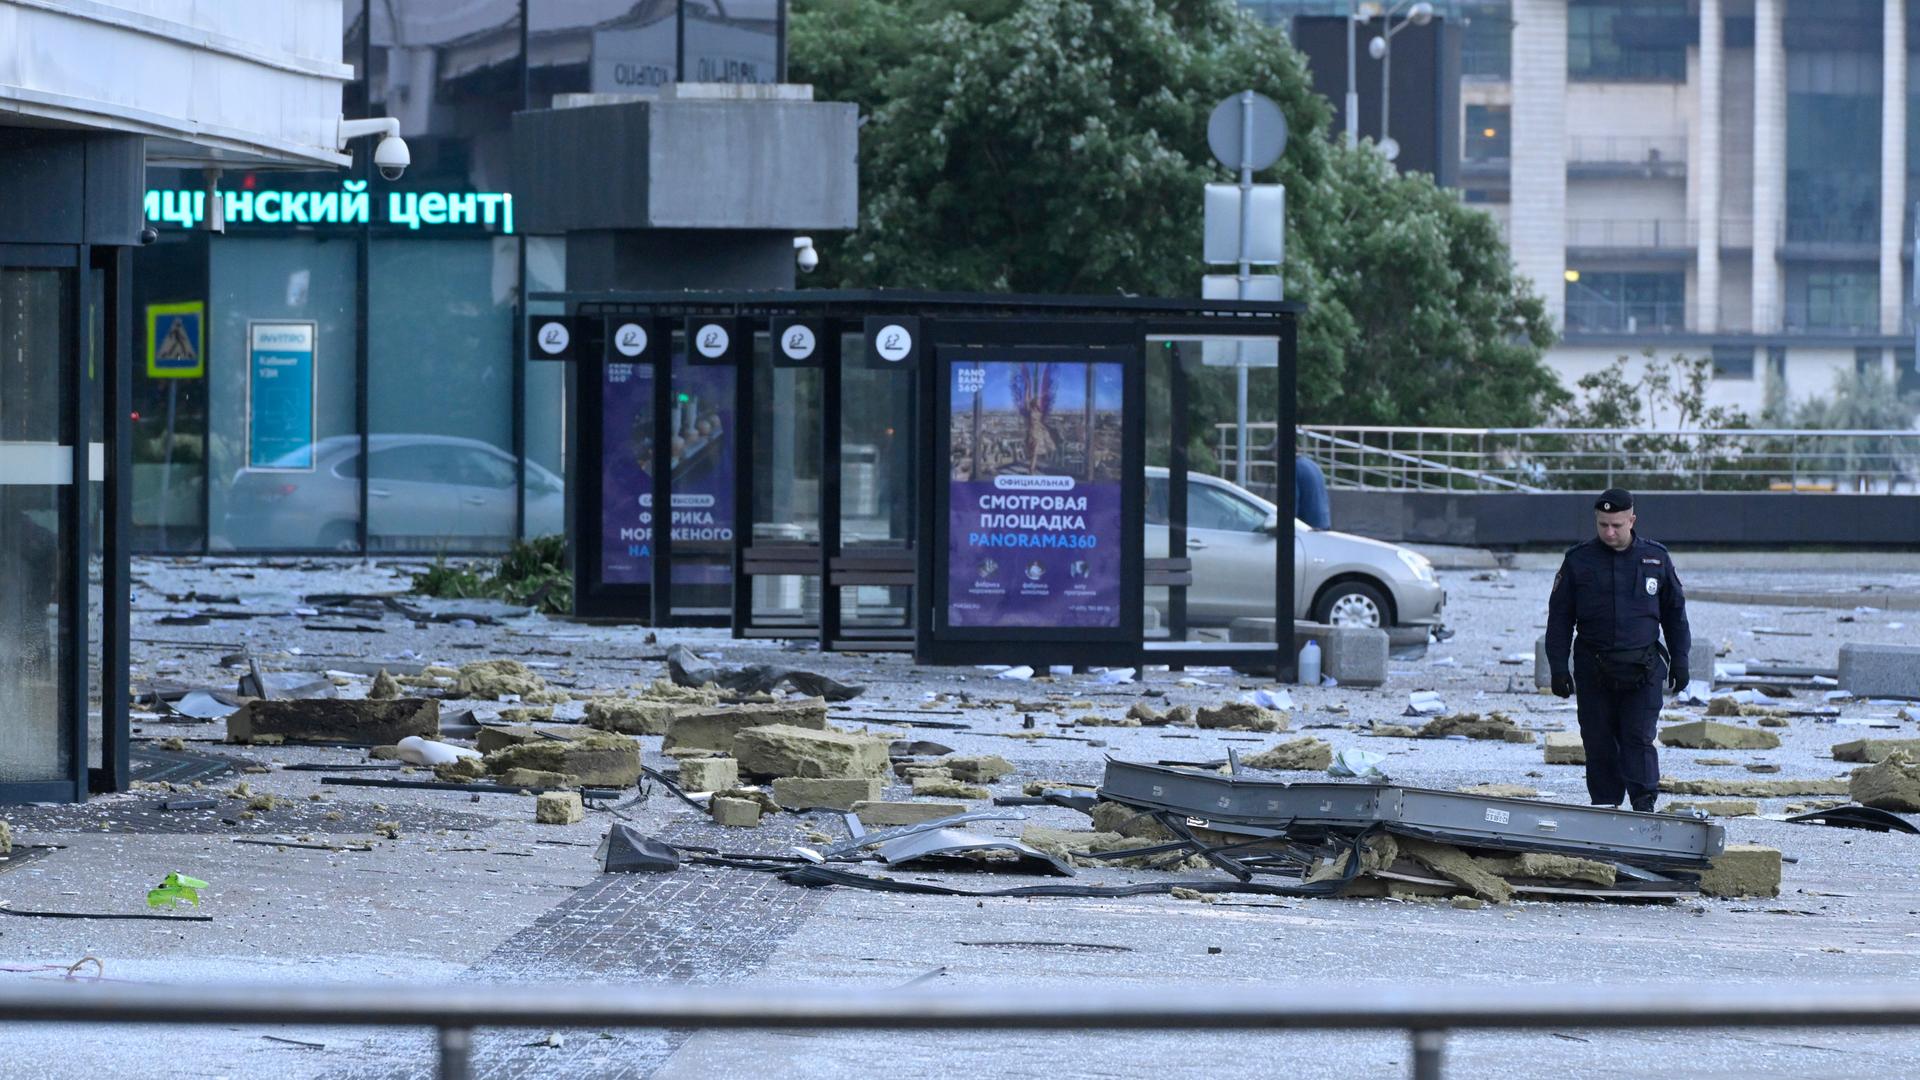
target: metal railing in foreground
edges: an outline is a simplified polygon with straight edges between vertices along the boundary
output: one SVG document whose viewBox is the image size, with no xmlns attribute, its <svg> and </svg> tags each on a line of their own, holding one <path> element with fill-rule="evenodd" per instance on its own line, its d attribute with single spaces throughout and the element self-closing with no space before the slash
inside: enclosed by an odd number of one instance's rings
<svg viewBox="0 0 1920 1080">
<path fill-rule="evenodd" d="M 0 985 L 0 1023 L 40 1022 L 297 1025 L 433 1029 L 437 1034 L 439 1077 L 462 1080 L 473 1074 L 472 1032 L 479 1028 L 838 1030 L 1151 1030 L 1168 1031 L 1399 1030 L 1411 1036 L 1411 1077 L 1428 1080 L 1441 1077 L 1446 1035 L 1461 1030 L 1920 1027 L 1920 988 L 1682 985 L 1583 986 L 1423 986 L 1373 985 L 1238 987 L 1233 994 L 1197 993 L 1184 986 L 1075 987 L 1069 995 L 1044 988 L 925 992 L 914 990 L 837 990 L 813 986 L 660 989 L 606 986 L 183 986 L 96 984 Z"/>
<path fill-rule="evenodd" d="M 1588 490 L 1619 486 L 1636 490 L 1920 494 L 1920 430 L 1734 429 L 1684 430 L 1558 428 L 1429 428 L 1350 425 L 1303 425 L 1296 429 L 1298 452 L 1319 462 L 1330 486 L 1346 489 L 1467 492 Z M 1249 423 L 1250 481 L 1272 484 L 1273 423 Z M 1238 453 L 1234 424 L 1217 424 L 1214 455 L 1222 476 L 1232 476 Z"/>
</svg>

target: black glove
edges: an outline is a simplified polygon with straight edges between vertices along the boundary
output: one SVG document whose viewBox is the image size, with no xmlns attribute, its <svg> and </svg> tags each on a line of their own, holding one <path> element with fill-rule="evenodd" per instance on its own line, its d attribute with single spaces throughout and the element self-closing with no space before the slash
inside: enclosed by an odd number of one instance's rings
<svg viewBox="0 0 1920 1080">
<path fill-rule="evenodd" d="M 1685 667 L 1676 666 L 1670 669 L 1668 684 L 1669 693 L 1677 694 L 1685 688 L 1691 680 L 1689 670 Z"/>
<path fill-rule="evenodd" d="M 1552 693 L 1559 698 L 1568 698 L 1574 694 L 1574 681 L 1569 673 L 1553 673 L 1551 683 Z"/>
</svg>

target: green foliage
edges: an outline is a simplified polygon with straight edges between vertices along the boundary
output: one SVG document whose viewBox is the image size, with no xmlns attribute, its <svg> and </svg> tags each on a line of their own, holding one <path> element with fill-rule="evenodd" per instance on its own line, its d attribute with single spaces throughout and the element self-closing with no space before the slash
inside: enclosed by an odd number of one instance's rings
<svg viewBox="0 0 1920 1080">
<path fill-rule="evenodd" d="M 1790 406 L 1774 395 L 1765 414 L 1767 427 L 1867 431 L 1912 431 L 1920 411 L 1920 393 L 1899 394 L 1896 383 L 1877 365 L 1851 371 L 1836 371 L 1831 395 L 1814 397 Z M 1776 454 L 1800 454 L 1795 475 L 1830 476 L 1841 489 L 1853 489 L 1855 478 L 1865 474 L 1883 478 L 1889 474 L 1920 475 L 1920 454 L 1915 454 L 1915 439 L 1883 435 L 1824 437 L 1815 453 L 1792 440 L 1773 439 Z M 1879 487 L 1876 481 L 1864 484 L 1869 491 Z"/>
<path fill-rule="evenodd" d="M 208 882 L 175 872 L 167 875 L 160 885 L 148 891 L 147 902 L 150 907 L 173 907 L 183 901 L 199 906 L 198 889 L 208 888 Z"/>
<path fill-rule="evenodd" d="M 1648 349 L 1636 371 L 1630 358 L 1622 355 L 1609 366 L 1583 376 L 1577 384 L 1582 395 L 1559 409 L 1557 427 L 1601 429 L 1611 434 L 1556 437 L 1532 442 L 1536 453 L 1558 455 L 1546 480 L 1553 487 L 1583 490 L 1620 486 L 1638 490 L 1765 489 L 1773 463 L 1749 453 L 1758 447 L 1737 437 L 1710 433 L 1751 427 L 1743 409 L 1706 404 L 1713 373 L 1712 359 L 1677 354 L 1663 360 Z M 1707 434 L 1681 435 L 1682 430 Z"/>
<path fill-rule="evenodd" d="M 856 102 L 868 121 L 861 130 L 861 215 L 857 230 L 824 243 L 820 285 L 1077 294 L 1196 296 L 1201 275 L 1202 185 L 1233 178 L 1213 160 L 1204 140 L 1207 116 L 1217 100 L 1249 87 L 1280 103 L 1293 133 L 1283 159 L 1256 179 L 1287 185 L 1287 295 L 1309 305 L 1300 332 L 1299 401 L 1302 422 L 1526 425 L 1566 397 L 1539 357 L 1553 337 L 1543 306 L 1516 274 L 1493 221 L 1420 175 L 1400 176 L 1370 148 L 1349 150 L 1326 139 L 1331 109 L 1312 89 L 1303 60 L 1278 29 L 1261 25 L 1225 0 L 794 0 L 790 29 L 792 77 L 815 85 L 820 98 Z M 1197 385 L 1191 403 L 1197 444 L 1233 412 L 1231 382 Z"/>
<path fill-rule="evenodd" d="M 533 607 L 547 614 L 564 614 L 572 612 L 573 597 L 572 576 L 566 565 L 566 546 L 564 536 L 553 535 L 515 543 L 497 564 L 451 564 L 441 555 L 426 572 L 414 575 L 412 592 L 442 598 L 490 598 Z"/>
</svg>

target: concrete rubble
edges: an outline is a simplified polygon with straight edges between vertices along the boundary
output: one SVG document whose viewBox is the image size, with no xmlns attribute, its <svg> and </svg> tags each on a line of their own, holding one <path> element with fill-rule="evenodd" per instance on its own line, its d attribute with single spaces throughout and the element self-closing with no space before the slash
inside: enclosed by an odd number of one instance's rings
<svg viewBox="0 0 1920 1080">
<path fill-rule="evenodd" d="M 1863 805 L 1891 811 L 1920 812 L 1920 762 L 1903 750 L 1895 750 L 1877 763 L 1856 770 L 1852 773 L 1847 792 L 1852 800 Z"/>
<path fill-rule="evenodd" d="M 991 797 L 991 792 L 984 788 L 963 783 L 950 777 L 924 776 L 913 778 L 911 786 L 914 797 L 926 796 L 980 800 Z"/>
<path fill-rule="evenodd" d="M 951 756 L 940 759 L 933 764 L 946 770 L 954 779 L 974 783 L 991 783 L 1016 772 L 1012 763 L 997 755 L 976 755 L 972 756 Z"/>
<path fill-rule="evenodd" d="M 1584 765 L 1586 760 L 1584 742 L 1578 732 L 1550 732 L 1545 735 L 1543 742 L 1544 763 L 1549 764 Z"/>
<path fill-rule="evenodd" d="M 736 786 L 740 779 L 738 762 L 732 758 L 705 757 L 684 759 L 680 761 L 679 776 L 680 787 L 688 791 L 721 791 Z"/>
<path fill-rule="evenodd" d="M 1690 802 L 1670 802 L 1663 809 L 1669 812 L 1680 812 L 1701 811 L 1713 817 L 1751 816 L 1758 813 L 1758 803 L 1751 800 L 1721 799 Z"/>
<path fill-rule="evenodd" d="M 1477 713 L 1459 713 L 1441 716 L 1427 722 L 1418 732 L 1420 738 L 1443 738 L 1459 735 L 1472 739 L 1528 743 L 1533 742 L 1533 733 L 1519 728 L 1511 717 L 1501 712 L 1493 712 L 1483 716 Z"/>
<path fill-rule="evenodd" d="M 710 813 L 715 823 L 723 826 L 749 828 L 758 826 L 762 815 L 762 809 L 758 802 L 747 799 L 716 797 L 710 801 Z"/>
<path fill-rule="evenodd" d="M 737 734 L 748 728 L 778 725 L 790 728 L 825 730 L 827 726 L 827 706 L 822 700 L 803 699 L 775 704 L 753 704 L 709 708 L 675 715 L 668 721 L 662 746 L 663 752 L 692 747 L 723 752 L 733 752 Z"/>
<path fill-rule="evenodd" d="M 1844 795 L 1848 793 L 1848 780 L 1780 780 L 1758 781 L 1682 780 L 1663 777 L 1658 785 L 1662 792 L 1678 795 L 1747 798 L 1769 798 L 1808 795 Z"/>
<path fill-rule="evenodd" d="M 1714 859 L 1710 869 L 1700 876 L 1700 889 L 1704 895 L 1722 898 L 1769 897 L 1778 895 L 1782 879 L 1782 854 L 1776 849 L 1759 845 L 1730 843 L 1723 854 Z"/>
<path fill-rule="evenodd" d="M 1220 705 L 1200 708 L 1197 713 L 1197 727 L 1204 729 L 1219 729 L 1241 731 L 1272 732 L 1285 731 L 1288 726 L 1288 716 L 1250 703 L 1242 702 L 1229 702 Z"/>
<path fill-rule="evenodd" d="M 570 778 L 569 786 L 621 788 L 635 786 L 640 774 L 639 746 L 631 737 L 596 731 L 581 739 L 522 743 L 493 752 L 485 758 L 487 771 L 507 783 L 519 786 L 554 786 L 529 784 L 524 774 L 531 773 Z M 515 775 L 521 776 L 518 780 L 505 779 Z"/>
<path fill-rule="evenodd" d="M 584 808 L 579 792 L 543 792 L 536 797 L 536 823 L 565 825 L 578 823 L 584 820 Z"/>
<path fill-rule="evenodd" d="M 779 806 L 791 810 L 818 808 L 851 811 L 857 804 L 878 802 L 882 796 L 885 784 L 881 778 L 824 778 L 780 777 L 772 782 L 772 797 Z"/>
<path fill-rule="evenodd" d="M 915 825 L 966 812 L 968 808 L 964 803 L 932 802 L 867 801 L 857 803 L 851 808 L 861 824 L 869 828 L 888 828 Z"/>
<path fill-rule="evenodd" d="M 495 659 L 463 664 L 456 674 L 455 692 L 458 697 L 485 700 L 517 700 L 529 704 L 547 704 L 568 700 L 566 693 L 549 689 L 543 677 L 535 673 L 522 662 L 509 659 Z"/>
<path fill-rule="evenodd" d="M 1920 739 L 1861 739 L 1834 745 L 1830 750 L 1835 761 L 1871 764 L 1881 762 L 1895 752 L 1903 752 L 1920 759 Z"/>
<path fill-rule="evenodd" d="M 251 701 L 226 718 L 227 741 L 234 743 L 277 744 L 281 743 L 391 745 L 408 736 L 433 737 L 439 735 L 439 702 L 432 699 L 406 698 L 384 701 L 353 699 L 316 698 L 288 700 L 266 699 Z"/>
<path fill-rule="evenodd" d="M 1665 746 L 1694 749 L 1774 749 L 1780 746 L 1780 738 L 1771 732 L 1731 725 L 1708 720 L 1699 720 L 1667 727 L 1659 732 L 1659 741 Z"/>
<path fill-rule="evenodd" d="M 1240 759 L 1242 764 L 1251 768 L 1275 771 L 1321 771 L 1331 765 L 1333 754 L 1331 745 L 1325 741 L 1311 736 L 1306 736 L 1278 744 L 1263 752 Z"/>
<path fill-rule="evenodd" d="M 593 729 L 577 725 L 553 725 L 538 727 L 524 725 L 481 725 L 476 736 L 476 746 L 483 755 L 512 746 L 556 740 L 570 740 L 583 738 L 593 733 Z"/>
<path fill-rule="evenodd" d="M 743 774 L 772 778 L 779 777 L 885 777 L 889 770 L 888 740 L 875 737 L 782 724 L 772 724 L 738 730 L 733 739 L 733 752 Z"/>
</svg>

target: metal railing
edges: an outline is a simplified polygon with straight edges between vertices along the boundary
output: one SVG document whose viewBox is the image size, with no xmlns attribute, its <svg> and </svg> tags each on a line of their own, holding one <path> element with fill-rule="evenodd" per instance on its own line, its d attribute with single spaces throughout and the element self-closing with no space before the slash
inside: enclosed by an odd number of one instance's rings
<svg viewBox="0 0 1920 1080">
<path fill-rule="evenodd" d="M 1689 307 L 1681 301 L 1663 302 L 1629 301 L 1592 298 L 1566 301 L 1564 312 L 1564 329 L 1568 333 L 1674 334 L 1684 332 L 1688 325 Z"/>
<path fill-rule="evenodd" d="M 1566 428 L 1438 428 L 1324 425 L 1305 425 L 1296 429 L 1298 453 L 1315 459 L 1332 487 L 1365 490 L 1477 492 L 1528 492 L 1599 489 L 1616 486 L 1652 491 L 1718 491 L 1889 494 L 1920 494 L 1920 430 L 1820 430 L 1782 429 L 1650 430 Z M 1274 483 L 1272 455 L 1275 424 L 1249 424 L 1249 479 L 1264 486 Z M 1238 457 L 1234 424 L 1217 424 L 1214 455 L 1222 476 L 1233 476 Z"/>
<path fill-rule="evenodd" d="M 1686 136 L 1574 135 L 1569 140 L 1567 161 L 1571 164 L 1600 164 L 1645 165 L 1682 164 L 1686 161 L 1687 141 Z"/>
<path fill-rule="evenodd" d="M 1186 987 L 1075 987 L 1070 994 L 1043 988 L 961 992 L 795 988 L 650 988 L 555 985 L 537 987 L 243 986 L 89 985 L 0 986 L 0 1019 L 6 1022 L 157 1023 L 196 1025 L 320 1025 L 380 1028 L 418 1027 L 435 1030 L 440 1080 L 465 1080 L 473 1074 L 472 1032 L 477 1028 L 870 1031 L 1010 1030 L 1029 1031 L 1404 1031 L 1411 1037 L 1410 1075 L 1417 1080 L 1440 1080 L 1447 1034 L 1462 1030 L 1541 1030 L 1920 1027 L 1920 992 L 1906 987 L 1868 988 L 1784 986 L 1652 985 L 1569 987 L 1474 985 L 1470 994 L 1449 986 L 1347 985 L 1277 989 L 1239 987 L 1232 994 L 1194 993 Z"/>
<path fill-rule="evenodd" d="M 1682 218 L 1653 218 L 1649 219 L 1570 219 L 1567 223 L 1567 246 L 1590 248 L 1670 249 L 1685 249 L 1697 244 L 1698 229 L 1693 221 Z"/>
</svg>

